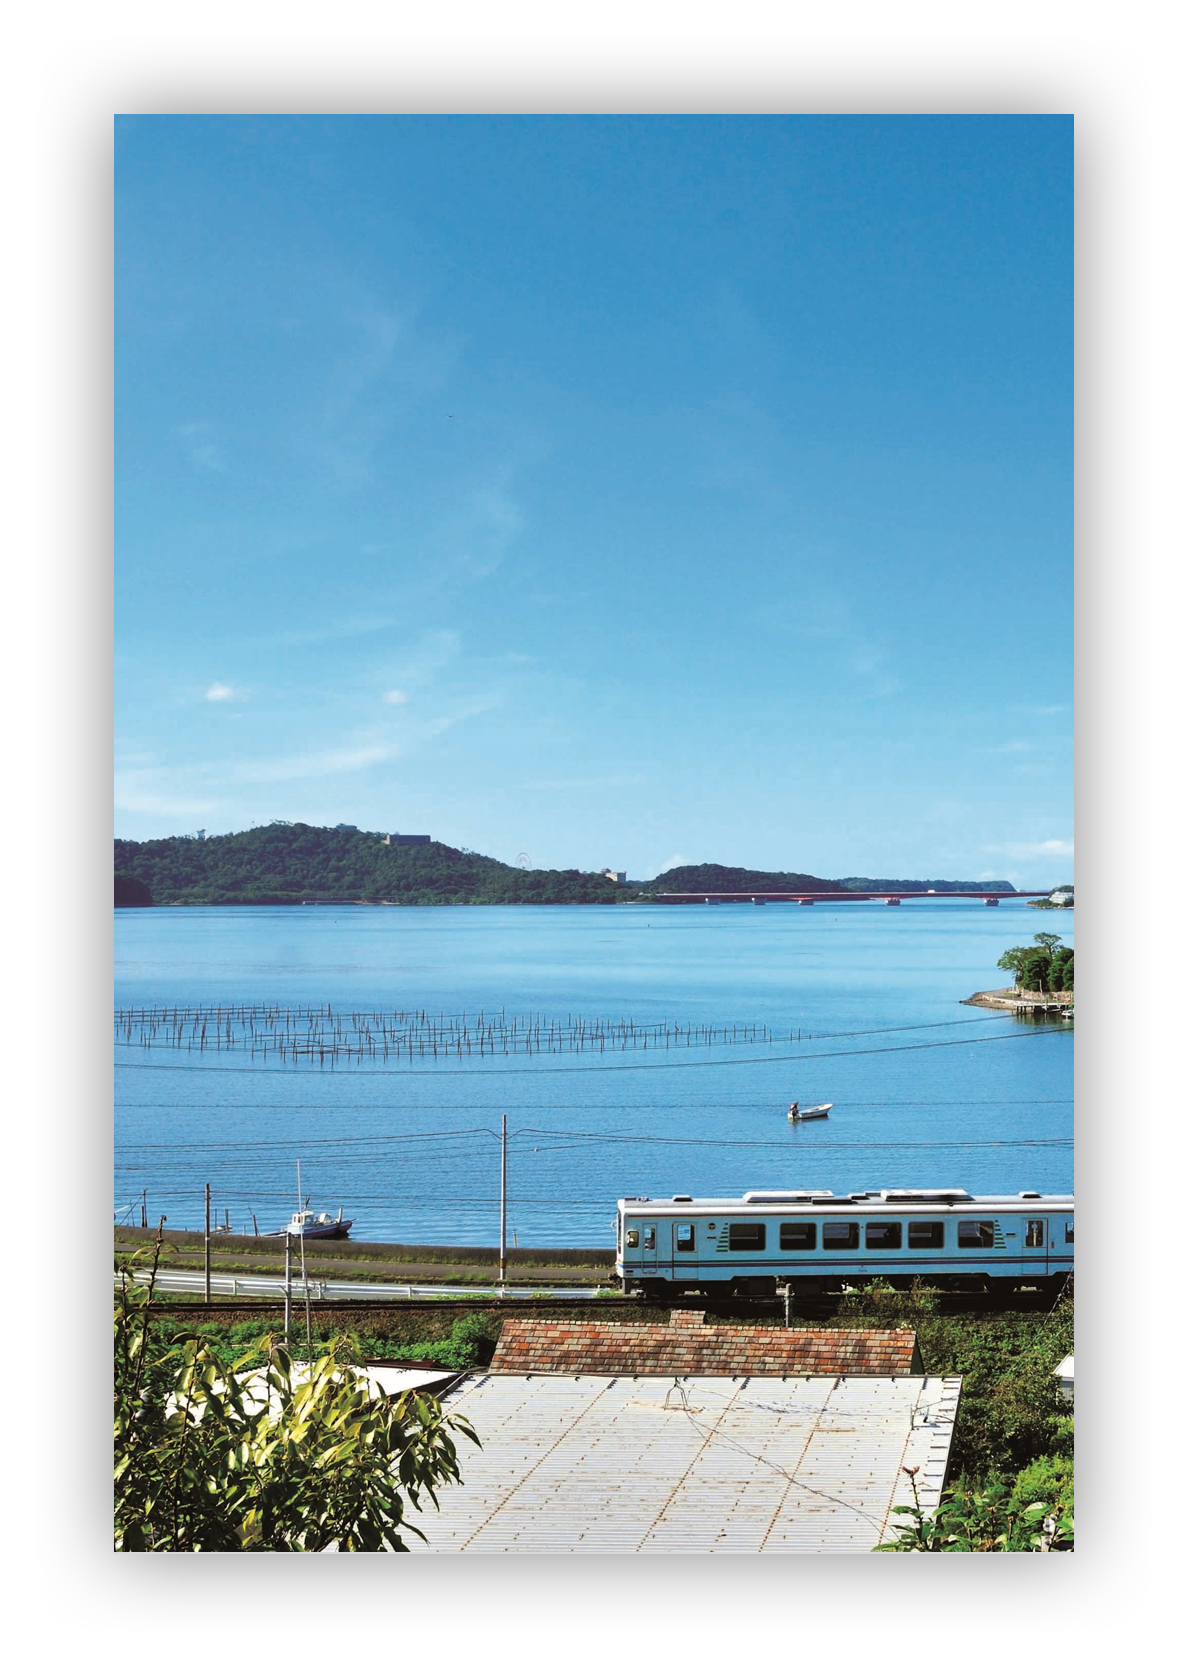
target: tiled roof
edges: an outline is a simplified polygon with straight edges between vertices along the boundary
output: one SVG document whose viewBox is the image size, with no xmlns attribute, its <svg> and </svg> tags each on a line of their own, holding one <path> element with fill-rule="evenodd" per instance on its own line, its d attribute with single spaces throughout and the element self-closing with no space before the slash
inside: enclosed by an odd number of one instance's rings
<svg viewBox="0 0 1188 1668">
<path fill-rule="evenodd" d="M 817 1330 L 699 1324 L 701 1317 L 673 1314 L 674 1324 L 630 1324 L 519 1319 L 506 1320 L 489 1370 L 491 1374 L 554 1374 L 716 1376 L 907 1376 L 923 1372 L 914 1331 Z"/>
</svg>

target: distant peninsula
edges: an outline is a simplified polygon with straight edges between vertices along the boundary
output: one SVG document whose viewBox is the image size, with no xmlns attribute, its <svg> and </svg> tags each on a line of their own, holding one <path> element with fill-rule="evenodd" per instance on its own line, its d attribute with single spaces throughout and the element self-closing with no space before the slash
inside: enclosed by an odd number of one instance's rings
<svg viewBox="0 0 1188 1668">
<path fill-rule="evenodd" d="M 901 892 L 1015 890 L 1005 881 L 831 879 L 795 872 L 761 871 L 710 864 L 678 866 L 649 881 L 633 881 L 612 872 L 521 868 L 428 838 L 279 822 L 217 837 L 180 836 L 148 841 L 115 840 L 115 906 L 328 904 L 425 905 L 606 904 L 642 902 L 662 892 L 890 890 Z"/>
</svg>

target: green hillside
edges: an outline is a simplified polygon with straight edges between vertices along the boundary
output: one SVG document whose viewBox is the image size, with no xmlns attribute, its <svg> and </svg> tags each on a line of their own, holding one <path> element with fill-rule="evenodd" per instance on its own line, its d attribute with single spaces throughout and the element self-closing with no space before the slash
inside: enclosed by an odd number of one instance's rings
<svg viewBox="0 0 1188 1668">
<path fill-rule="evenodd" d="M 937 879 L 921 880 L 904 880 L 874 879 L 867 877 L 846 877 L 834 883 L 838 888 L 862 892 L 868 891 L 911 892 L 963 892 L 980 893 L 986 891 L 1011 893 L 1016 890 L 1011 883 L 1003 880 L 975 881 L 958 881 Z"/>
<path fill-rule="evenodd" d="M 715 864 L 681 865 L 646 883 L 617 884 L 601 875 L 575 870 L 525 870 L 436 841 L 416 846 L 387 846 L 381 833 L 276 822 L 238 833 L 203 838 L 187 836 L 140 842 L 115 840 L 115 901 L 117 906 L 192 904 L 293 904 L 335 901 L 406 904 L 619 904 L 663 892 L 704 892 L 870 890 L 1014 890 L 1007 882 L 831 880 L 798 872 L 761 871 Z"/>
<path fill-rule="evenodd" d="M 776 891 L 814 890 L 832 890 L 837 888 L 837 882 L 801 873 L 758 871 L 710 863 L 694 865 L 684 865 L 668 870 L 646 885 L 647 892 L 708 893 L 753 890 Z"/>
<path fill-rule="evenodd" d="M 570 870 L 524 870 L 434 841 L 425 846 L 386 846 L 382 834 L 297 824 L 277 824 L 210 838 L 180 837 L 141 842 L 116 840 L 117 902 L 168 904 L 264 904 L 342 901 L 411 904 L 529 904 L 616 903 L 637 892 L 596 874 Z M 147 888 L 151 899 L 135 896 L 131 881 Z"/>
</svg>

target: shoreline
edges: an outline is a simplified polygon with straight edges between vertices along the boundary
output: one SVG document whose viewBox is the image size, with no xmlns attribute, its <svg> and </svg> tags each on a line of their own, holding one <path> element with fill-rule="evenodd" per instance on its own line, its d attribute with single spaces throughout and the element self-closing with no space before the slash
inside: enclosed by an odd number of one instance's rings
<svg viewBox="0 0 1188 1668">
<path fill-rule="evenodd" d="M 1074 1003 L 1074 993 L 1061 991 L 1048 993 L 1030 992 L 1025 993 L 1017 992 L 1014 987 L 1005 987 L 1001 989 L 976 992 L 970 998 L 961 999 L 962 1004 L 1002 1010 L 1017 1013 L 1067 1009 L 1072 1010 Z"/>
</svg>

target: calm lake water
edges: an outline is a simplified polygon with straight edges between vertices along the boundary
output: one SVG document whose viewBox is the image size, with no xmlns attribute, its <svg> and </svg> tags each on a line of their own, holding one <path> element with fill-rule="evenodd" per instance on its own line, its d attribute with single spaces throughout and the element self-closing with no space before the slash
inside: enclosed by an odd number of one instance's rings
<svg viewBox="0 0 1188 1668">
<path fill-rule="evenodd" d="M 972 1191 L 1072 1191 L 1072 1025 L 1032 1025 L 959 1003 L 972 992 L 1008 982 L 994 965 L 1004 949 L 1049 929 L 1072 943 L 1072 913 L 943 901 L 886 905 L 510 908 L 179 908 L 116 911 L 116 1005 L 330 1004 L 337 1010 L 425 1009 L 450 1014 L 486 1010 L 646 1022 L 768 1024 L 772 1043 L 659 1051 L 317 1066 L 253 1060 L 246 1055 L 116 1045 L 116 1215 L 147 1189 L 150 1220 L 165 1212 L 174 1228 L 201 1228 L 203 1182 L 211 1181 L 214 1212 L 237 1228 L 277 1229 L 295 1206 L 297 1159 L 312 1205 L 354 1217 L 353 1239 L 493 1245 L 498 1237 L 500 1115 L 510 1128 L 508 1228 L 521 1245 L 610 1245 L 615 1200 L 622 1195 L 735 1194 L 751 1188 L 964 1186 Z M 793 1128 L 785 1116 L 789 1100 L 834 1102 L 830 1119 Z"/>
</svg>

